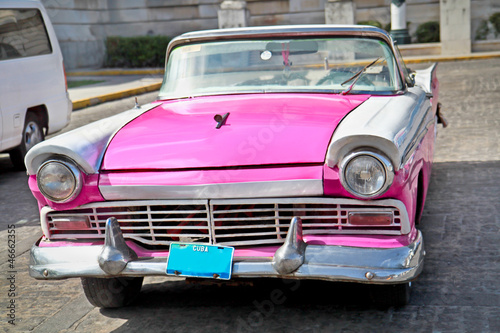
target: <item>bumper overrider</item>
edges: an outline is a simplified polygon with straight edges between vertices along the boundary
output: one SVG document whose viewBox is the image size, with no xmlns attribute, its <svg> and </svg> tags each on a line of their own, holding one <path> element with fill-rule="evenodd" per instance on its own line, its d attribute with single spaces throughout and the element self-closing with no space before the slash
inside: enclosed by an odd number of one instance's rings
<svg viewBox="0 0 500 333">
<path fill-rule="evenodd" d="M 395 248 L 367 248 L 325 245 L 307 245 L 302 239 L 302 220 L 298 217 L 293 217 L 284 245 L 277 250 L 272 258 L 233 258 L 232 278 L 257 278 L 266 277 L 296 279 L 306 279 L 383 284 L 405 283 L 413 280 L 422 272 L 425 253 L 422 236 L 419 230 L 416 240 L 407 246 Z M 166 276 L 167 257 L 153 257 L 141 258 L 126 244 L 116 218 L 109 218 L 106 222 L 105 245 L 53 247 L 40 247 L 36 244 L 31 248 L 30 275 L 37 279 L 59 279 L 81 277 L 154 276 Z"/>
</svg>

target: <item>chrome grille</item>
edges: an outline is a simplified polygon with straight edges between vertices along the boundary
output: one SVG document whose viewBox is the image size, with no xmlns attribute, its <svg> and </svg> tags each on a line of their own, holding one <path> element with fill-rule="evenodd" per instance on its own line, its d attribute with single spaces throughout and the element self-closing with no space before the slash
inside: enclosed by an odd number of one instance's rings
<svg viewBox="0 0 500 333">
<path fill-rule="evenodd" d="M 212 237 L 210 233 L 208 204 L 207 200 L 169 200 L 171 201 L 143 202 L 109 202 L 86 205 L 85 208 L 63 211 L 51 211 L 46 216 L 45 222 L 51 239 L 66 239 L 70 238 L 81 239 L 89 239 L 104 238 L 106 220 L 110 217 L 115 217 L 118 221 L 123 234 L 126 239 L 132 239 L 147 245 L 168 245 L 173 241 L 200 242 L 209 243 Z M 79 230 L 65 230 L 58 227 L 58 222 L 64 223 L 67 219 L 74 219 L 79 217 L 88 219 L 91 228 L 83 228 Z"/>
<path fill-rule="evenodd" d="M 291 219 L 296 215 L 302 219 L 303 235 L 357 234 L 368 234 L 397 235 L 401 234 L 401 217 L 398 207 L 392 207 L 362 204 L 354 200 L 322 198 L 293 198 L 291 199 L 260 199 L 238 200 L 214 200 L 210 202 L 210 208 L 214 239 L 214 243 L 235 246 L 241 245 L 274 244 L 282 243 L 287 234 Z M 393 217 L 393 222 L 390 226 L 364 227 L 350 225 L 348 219 L 348 214 L 353 211 L 368 213 L 390 213 Z"/>
<path fill-rule="evenodd" d="M 191 200 L 135 201 L 93 203 L 77 209 L 62 211 L 48 211 L 42 215 L 42 221 L 45 225 L 46 236 L 52 239 L 95 239 L 104 238 L 105 221 L 110 217 L 116 217 L 125 238 L 130 239 L 147 246 L 167 246 L 173 241 L 208 243 L 235 246 L 241 246 L 282 244 L 286 236 L 292 217 L 298 216 L 302 219 L 304 235 L 359 234 L 399 235 L 405 230 L 409 231 L 409 224 L 406 212 L 401 202 L 395 200 L 363 201 L 348 199 L 320 198 L 271 198 L 267 199 Z M 362 213 L 385 213 L 392 216 L 392 224 L 381 226 L 368 226 L 350 225 L 348 215 L 353 212 Z M 71 231 L 60 227 L 68 220 L 74 221 L 79 219 L 87 221 L 87 226 Z"/>
</svg>

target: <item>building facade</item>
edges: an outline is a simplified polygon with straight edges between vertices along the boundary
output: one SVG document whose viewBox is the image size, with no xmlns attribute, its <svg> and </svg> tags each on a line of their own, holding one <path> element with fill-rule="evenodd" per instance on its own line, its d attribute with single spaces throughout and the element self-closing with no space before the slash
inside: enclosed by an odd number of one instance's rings
<svg viewBox="0 0 500 333">
<path fill-rule="evenodd" d="M 162 35 L 173 37 L 187 31 L 218 28 L 218 13 L 222 1 L 214 0 L 42 0 L 50 16 L 58 37 L 65 60 L 66 68 L 70 69 L 102 66 L 106 55 L 105 41 L 108 36 L 129 36 Z M 325 7 L 328 2 L 343 2 L 347 0 L 246 0 L 246 6 L 248 13 L 248 25 L 253 26 L 288 24 L 325 24 Z M 410 35 L 414 36 L 417 27 L 425 22 L 442 20 L 440 1 L 448 4 L 448 7 L 461 6 L 470 6 L 470 34 L 473 42 L 477 31 L 493 12 L 500 12 L 500 0 L 407 0 L 407 18 Z M 356 22 L 375 20 L 386 26 L 391 21 L 390 0 L 352 0 Z M 489 38 L 497 38 L 490 34 Z"/>
</svg>

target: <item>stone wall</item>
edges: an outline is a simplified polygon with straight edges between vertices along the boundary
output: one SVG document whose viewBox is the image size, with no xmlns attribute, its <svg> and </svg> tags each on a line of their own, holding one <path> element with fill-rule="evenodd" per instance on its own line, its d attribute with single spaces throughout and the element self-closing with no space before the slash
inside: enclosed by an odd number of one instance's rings
<svg viewBox="0 0 500 333">
<path fill-rule="evenodd" d="M 250 13 L 250 24 L 253 26 L 277 25 L 296 24 L 313 24 L 315 23 L 324 24 L 324 9 L 326 0 L 247 0 L 247 7 Z"/>
<path fill-rule="evenodd" d="M 496 0 L 471 0 L 471 33 L 472 39 L 476 39 L 477 32 L 483 22 L 487 21 L 492 14 L 500 12 L 500 1 Z M 491 39 L 500 38 L 500 36 L 495 36 L 494 33 L 490 33 L 489 35 L 485 36 L 487 39 Z"/>
<path fill-rule="evenodd" d="M 217 28 L 217 12 L 220 2 L 216 0 L 171 0 L 167 1 L 155 0 L 42 0 L 49 14 L 59 40 L 67 69 L 94 67 L 101 67 L 105 59 L 105 41 L 107 36 L 129 36 L 164 35 L 172 37 L 188 31 Z"/>
<path fill-rule="evenodd" d="M 439 21 L 439 0 L 406 0 L 407 7 L 406 16 L 410 36 L 414 36 L 417 28 L 420 24 L 431 21 Z M 357 10 L 356 17 L 358 22 L 362 21 L 375 20 L 380 22 L 383 27 L 390 24 L 391 18 L 390 5 L 392 0 L 356 0 Z"/>
<path fill-rule="evenodd" d="M 50 15 L 64 55 L 66 68 L 102 67 L 105 56 L 105 40 L 107 36 L 127 36 L 164 35 L 172 37 L 187 31 L 206 29 L 216 29 L 218 25 L 217 12 L 222 0 L 42 0 Z M 325 24 L 325 4 L 328 0 L 247 0 L 247 8 L 250 14 L 249 22 L 251 26 L 287 24 Z M 407 0 L 407 17 L 410 35 L 414 35 L 419 24 L 429 21 L 440 21 L 440 9 L 439 0 Z M 378 20 L 384 26 L 390 22 L 390 0 L 354 0 L 356 7 L 356 21 Z M 500 11 L 500 2 L 496 0 L 471 0 L 471 35 L 473 39 L 482 19 L 486 19 L 495 11 Z"/>
</svg>

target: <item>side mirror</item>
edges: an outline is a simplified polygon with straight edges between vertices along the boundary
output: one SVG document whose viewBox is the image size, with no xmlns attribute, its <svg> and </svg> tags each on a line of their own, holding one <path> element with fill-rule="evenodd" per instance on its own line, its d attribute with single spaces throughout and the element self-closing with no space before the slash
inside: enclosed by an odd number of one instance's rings
<svg viewBox="0 0 500 333">
<path fill-rule="evenodd" d="M 415 85 L 415 78 L 416 72 L 411 70 L 408 70 L 409 72 L 406 78 L 405 77 L 406 84 L 407 82 L 408 87 L 414 87 Z"/>
</svg>

